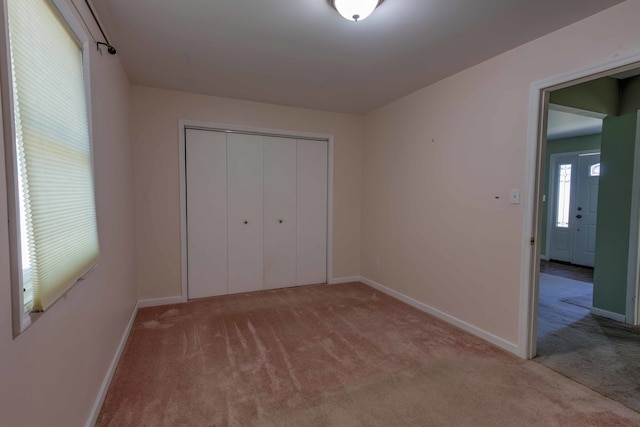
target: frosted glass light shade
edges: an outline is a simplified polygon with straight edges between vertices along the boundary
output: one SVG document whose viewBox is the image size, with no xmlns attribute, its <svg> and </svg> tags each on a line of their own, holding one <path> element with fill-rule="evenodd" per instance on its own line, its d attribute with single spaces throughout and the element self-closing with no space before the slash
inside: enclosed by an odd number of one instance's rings
<svg viewBox="0 0 640 427">
<path fill-rule="evenodd" d="M 379 0 L 334 0 L 333 4 L 336 9 L 345 19 L 353 21 L 360 21 L 366 19 L 373 12 L 380 2 Z"/>
</svg>

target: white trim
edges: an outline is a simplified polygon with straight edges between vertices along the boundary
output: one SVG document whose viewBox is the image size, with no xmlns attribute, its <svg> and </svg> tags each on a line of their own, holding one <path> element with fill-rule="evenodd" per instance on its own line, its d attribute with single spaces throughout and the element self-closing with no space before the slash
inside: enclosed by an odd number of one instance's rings
<svg viewBox="0 0 640 427">
<path fill-rule="evenodd" d="M 185 132 L 186 120 L 179 119 L 178 123 L 179 153 L 179 174 L 180 188 L 179 192 L 180 198 L 180 217 L 181 239 L 181 294 L 183 303 L 188 301 L 188 275 L 187 252 L 187 225 L 186 190 L 186 136 Z"/>
<path fill-rule="evenodd" d="M 177 296 L 151 299 L 139 300 L 138 303 L 138 307 L 141 308 L 153 307 L 183 303 L 185 302 L 181 294 Z"/>
<path fill-rule="evenodd" d="M 83 18 L 79 11 L 76 8 L 77 16 L 69 5 L 66 0 L 50 0 L 52 4 L 62 18 L 66 23 L 85 50 L 91 44 L 93 44 L 88 28 L 86 30 L 82 23 L 83 23 Z M 75 4 L 71 2 L 74 7 L 75 9 Z"/>
<path fill-rule="evenodd" d="M 128 323 L 124 331 L 116 351 L 108 368 L 89 416 L 85 425 L 87 427 L 95 426 L 111 382 L 126 344 L 139 308 L 139 303 L 136 303 L 133 309 Z"/>
<path fill-rule="evenodd" d="M 514 343 L 510 342 L 459 319 L 396 291 L 367 278 L 361 277 L 361 281 L 366 284 L 390 296 L 438 318 L 448 323 L 474 335 L 499 347 L 514 354 L 518 355 L 519 351 L 518 346 Z"/>
<path fill-rule="evenodd" d="M 186 206 L 186 168 L 185 129 L 192 128 L 207 130 L 250 132 L 264 135 L 285 136 L 304 139 L 314 139 L 327 141 L 328 145 L 327 210 L 327 251 L 326 274 L 327 282 L 333 275 L 333 196 L 334 178 L 333 174 L 334 168 L 334 136 L 329 134 L 316 133 L 256 127 L 239 125 L 197 121 L 184 119 L 178 119 L 180 190 L 181 252 L 181 262 L 182 302 L 188 301 L 187 252 L 187 229 Z"/>
<path fill-rule="evenodd" d="M 519 328 L 519 341 L 520 356 L 530 359 L 535 356 L 538 291 L 538 275 L 534 267 L 538 266 L 539 246 L 537 239 L 532 246 L 530 240 L 532 236 L 537 236 L 538 205 L 537 199 L 541 190 L 538 188 L 539 170 L 544 167 L 539 167 L 538 163 L 541 159 L 539 142 L 541 137 L 539 131 L 544 121 L 544 117 L 541 113 L 545 102 L 545 90 L 563 84 L 567 85 L 576 80 L 582 79 L 622 67 L 632 66 L 640 61 L 640 51 L 633 51 L 613 59 L 609 58 L 604 58 L 597 64 L 584 67 L 576 71 L 563 74 L 533 83 L 530 87 L 525 174 L 525 188 L 528 194 L 523 207 L 524 213 L 522 239 L 522 250 L 520 283 Z"/>
<path fill-rule="evenodd" d="M 329 281 L 328 284 L 332 285 L 349 283 L 354 282 L 359 282 L 363 279 L 359 276 L 352 276 L 348 277 L 334 278 Z"/>
<path fill-rule="evenodd" d="M 594 307 L 592 307 L 590 311 L 592 315 L 602 317 L 613 320 L 615 321 L 624 323 L 626 319 L 626 316 L 616 313 L 601 309 Z"/>
<path fill-rule="evenodd" d="M 549 109 L 556 111 L 569 113 L 582 116 L 601 119 L 604 119 L 607 115 L 603 113 L 589 111 L 573 107 L 556 104 L 549 103 Z"/>
<path fill-rule="evenodd" d="M 8 3 L 4 0 L 0 5 L 2 12 L 2 30 L 0 45 L 0 54 L 3 60 L 0 69 L 0 79 L 1 104 L 3 135 L 3 145 L 6 175 L 8 232 L 9 246 L 9 261 L 11 292 L 12 329 L 13 337 L 17 336 L 31 324 L 31 317 L 24 311 L 23 286 L 21 250 L 21 238 L 19 230 L 19 209 L 18 196 L 19 192 L 18 181 L 18 167 L 15 147 L 16 135 L 15 137 L 14 96 L 12 86 L 12 78 L 10 68 L 10 41 L 8 21 Z"/>
</svg>

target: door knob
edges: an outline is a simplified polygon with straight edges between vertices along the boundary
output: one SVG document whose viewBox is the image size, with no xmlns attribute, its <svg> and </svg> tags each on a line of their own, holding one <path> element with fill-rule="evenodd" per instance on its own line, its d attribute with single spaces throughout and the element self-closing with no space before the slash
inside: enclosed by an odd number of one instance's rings
<svg viewBox="0 0 640 427">
<path fill-rule="evenodd" d="M 575 217 L 579 219 L 583 217 L 582 216 L 581 214 L 577 214 L 579 215 L 575 215 L 577 216 Z"/>
<path fill-rule="evenodd" d="M 580 211 L 582 210 L 582 207 L 578 207 L 577 210 Z"/>
</svg>

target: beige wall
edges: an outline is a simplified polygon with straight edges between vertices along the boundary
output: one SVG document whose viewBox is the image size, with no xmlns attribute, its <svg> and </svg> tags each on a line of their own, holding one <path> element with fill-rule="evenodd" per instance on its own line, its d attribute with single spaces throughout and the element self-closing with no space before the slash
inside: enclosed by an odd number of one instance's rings
<svg viewBox="0 0 640 427">
<path fill-rule="evenodd" d="M 83 426 L 89 415 L 108 367 L 114 355 L 135 303 L 134 268 L 133 173 L 129 123 L 130 85 L 117 57 L 106 55 L 102 57 L 91 47 L 92 57 L 91 81 L 92 85 L 96 198 L 101 254 L 101 260 L 97 268 L 16 339 L 12 338 L 8 235 L 6 226 L 0 227 L 0 426 Z M 0 223 L 7 224 L 6 186 L 3 151 L 0 149 Z"/>
<path fill-rule="evenodd" d="M 136 231 L 137 248 L 136 253 L 137 281 L 140 299 L 148 299 L 181 295 L 180 222 L 180 201 L 178 120 L 182 119 L 285 130 L 334 134 L 334 211 L 333 278 L 359 275 L 361 200 L 361 164 L 363 128 L 363 117 L 279 106 L 144 87 L 134 86 L 132 100 L 132 135 L 135 163 Z"/>
<path fill-rule="evenodd" d="M 637 22 L 640 11 L 640 1 L 632 0 L 485 62 L 421 90 L 369 114 L 366 118 L 363 163 L 363 210 L 361 271 L 364 276 L 469 323 L 512 343 L 517 343 L 524 206 L 508 204 L 510 188 L 522 188 L 522 199 L 526 199 L 524 170 L 527 135 L 529 92 L 532 83 L 584 68 L 593 64 L 640 51 L 640 27 Z M 375 268 L 374 256 L 381 257 L 380 269 Z"/>
</svg>

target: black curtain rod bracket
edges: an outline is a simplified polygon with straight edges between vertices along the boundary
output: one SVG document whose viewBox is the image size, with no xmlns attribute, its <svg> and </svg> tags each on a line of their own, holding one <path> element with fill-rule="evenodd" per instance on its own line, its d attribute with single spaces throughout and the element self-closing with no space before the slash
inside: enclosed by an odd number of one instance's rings
<svg viewBox="0 0 640 427">
<path fill-rule="evenodd" d="M 115 55 L 117 51 L 109 41 L 104 32 L 94 12 L 89 0 L 84 0 L 90 12 L 100 31 L 105 41 L 106 42 L 96 42 L 98 50 L 102 44 L 107 47 L 107 52 L 112 55 Z"/>
<path fill-rule="evenodd" d="M 103 45 L 107 47 L 107 52 L 112 55 L 115 55 L 117 52 L 115 48 L 111 45 L 107 43 L 101 42 L 97 42 L 97 44 L 98 50 L 102 44 Z"/>
</svg>

